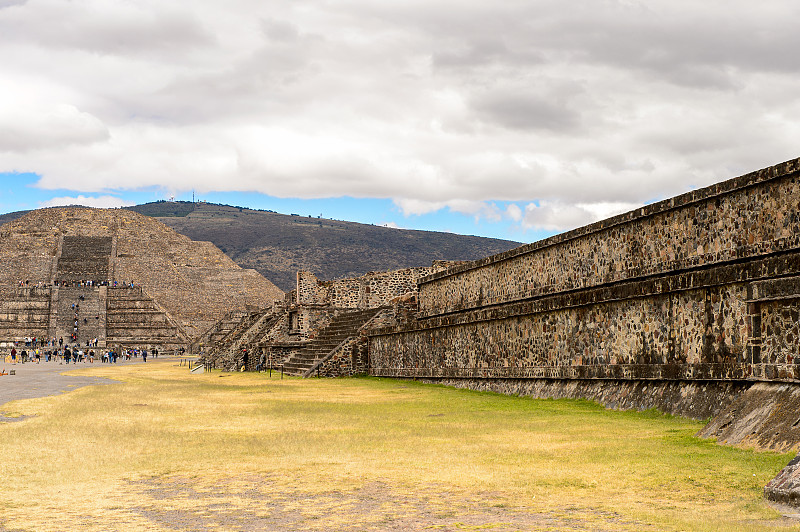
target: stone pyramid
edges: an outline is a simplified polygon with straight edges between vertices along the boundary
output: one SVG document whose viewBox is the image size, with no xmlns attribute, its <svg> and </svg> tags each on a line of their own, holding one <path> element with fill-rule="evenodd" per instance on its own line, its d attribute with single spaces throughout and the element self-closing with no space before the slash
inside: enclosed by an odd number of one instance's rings
<svg viewBox="0 0 800 532">
<path fill-rule="evenodd" d="M 242 269 L 211 243 L 193 241 L 153 219 L 128 210 L 69 207 L 36 210 L 0 227 L 0 344 L 26 336 L 48 337 L 74 335 L 81 341 L 97 338 L 108 343 L 165 345 L 171 343 L 188 344 L 228 313 L 266 307 L 283 298 L 283 292 L 254 270 Z"/>
</svg>

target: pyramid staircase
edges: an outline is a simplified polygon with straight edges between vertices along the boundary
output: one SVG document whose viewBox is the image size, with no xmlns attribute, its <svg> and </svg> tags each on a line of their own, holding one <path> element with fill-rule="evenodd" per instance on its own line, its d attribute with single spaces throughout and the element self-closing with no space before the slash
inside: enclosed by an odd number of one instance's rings
<svg viewBox="0 0 800 532">
<path fill-rule="evenodd" d="M 113 245 L 112 237 L 64 236 L 62 242 L 61 251 L 58 261 L 56 279 L 61 282 L 66 281 L 70 282 L 91 280 L 97 282 L 109 280 L 111 276 L 109 266 Z"/>
<path fill-rule="evenodd" d="M 102 341 L 106 339 L 106 323 L 105 319 L 106 311 L 106 301 L 100 298 L 100 288 L 84 287 L 62 287 L 53 289 L 53 297 L 50 305 L 56 307 L 55 318 L 55 326 L 53 336 L 63 338 L 65 342 L 84 345 L 86 341 L 96 338 Z M 76 340 L 69 340 L 75 331 Z"/>
<path fill-rule="evenodd" d="M 318 335 L 299 351 L 290 357 L 284 364 L 284 372 L 291 375 L 303 375 L 311 369 L 315 364 L 348 339 L 358 336 L 359 330 L 382 309 L 376 308 L 371 309 L 342 311 L 333 318 L 328 326 L 320 330 Z"/>
</svg>

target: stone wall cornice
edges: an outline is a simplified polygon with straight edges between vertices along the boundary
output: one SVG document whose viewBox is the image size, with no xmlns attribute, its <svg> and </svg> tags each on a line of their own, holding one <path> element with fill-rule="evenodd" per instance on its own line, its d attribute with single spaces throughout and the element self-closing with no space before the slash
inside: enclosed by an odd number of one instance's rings
<svg viewBox="0 0 800 532">
<path fill-rule="evenodd" d="M 418 279 L 420 285 L 428 283 L 494 264 L 509 260 L 547 248 L 555 246 L 618 226 L 640 222 L 646 218 L 735 193 L 766 182 L 800 173 L 800 157 L 772 166 L 667 199 L 600 221 L 501 253 L 453 267 Z"/>
</svg>

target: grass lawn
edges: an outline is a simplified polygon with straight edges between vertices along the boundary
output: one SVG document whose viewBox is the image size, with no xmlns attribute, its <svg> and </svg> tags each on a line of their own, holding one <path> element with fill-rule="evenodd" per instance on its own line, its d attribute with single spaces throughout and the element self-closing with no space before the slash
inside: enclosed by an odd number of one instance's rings
<svg viewBox="0 0 800 532">
<path fill-rule="evenodd" d="M 280 379 L 277 374 L 221 373 L 192 374 L 169 359 L 150 364 L 91 368 L 78 372 L 118 379 L 119 384 L 81 388 L 64 395 L 9 403 L 1 409 L 8 413 L 34 416 L 17 423 L 0 423 L 0 530 L 466 530 L 800 530 L 800 526 L 767 507 L 761 489 L 794 456 L 724 447 L 693 437 L 703 423 L 654 413 L 610 411 L 588 401 L 527 399 L 384 379 Z"/>
</svg>

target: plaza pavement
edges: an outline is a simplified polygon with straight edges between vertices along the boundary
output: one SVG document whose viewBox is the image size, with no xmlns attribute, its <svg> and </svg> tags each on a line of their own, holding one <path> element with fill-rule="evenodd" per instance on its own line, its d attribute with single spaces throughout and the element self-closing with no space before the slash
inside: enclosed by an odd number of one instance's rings
<svg viewBox="0 0 800 532">
<path fill-rule="evenodd" d="M 0 358 L 0 371 L 7 373 L 14 369 L 15 375 L 0 375 L 0 422 L 6 422 L 19 420 L 24 418 L 9 418 L 2 415 L 5 403 L 19 399 L 35 398 L 64 393 L 83 386 L 109 384 L 117 382 L 111 379 L 100 377 L 72 376 L 62 374 L 71 370 L 106 365 L 96 361 L 92 364 L 87 362 L 64 364 L 43 361 L 38 364 L 34 362 L 12 364 L 3 362 Z M 118 362 L 117 364 L 137 364 L 142 363 L 141 358 Z"/>
</svg>

